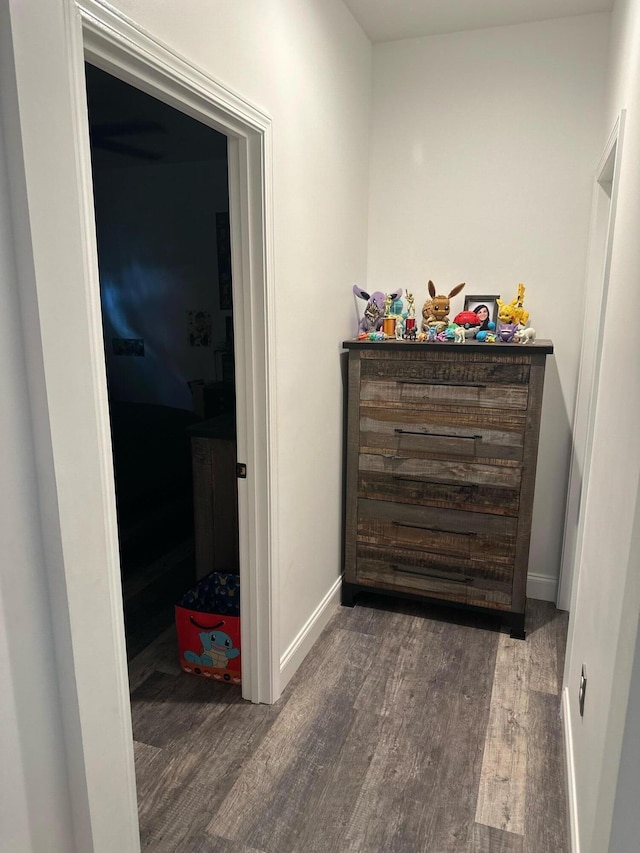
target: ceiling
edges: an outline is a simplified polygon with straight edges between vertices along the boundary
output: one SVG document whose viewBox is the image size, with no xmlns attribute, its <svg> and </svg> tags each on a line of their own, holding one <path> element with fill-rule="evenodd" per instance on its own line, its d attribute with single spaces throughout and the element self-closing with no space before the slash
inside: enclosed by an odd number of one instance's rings
<svg viewBox="0 0 640 853">
<path fill-rule="evenodd" d="M 611 11 L 615 0 L 343 0 L 372 43 L 379 42 L 530 22 L 590 13 Z"/>
</svg>

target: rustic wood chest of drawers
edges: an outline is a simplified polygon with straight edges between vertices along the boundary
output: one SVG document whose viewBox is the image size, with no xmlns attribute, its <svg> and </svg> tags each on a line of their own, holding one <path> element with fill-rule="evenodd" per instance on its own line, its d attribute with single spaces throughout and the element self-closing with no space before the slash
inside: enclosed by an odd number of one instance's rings
<svg viewBox="0 0 640 853">
<path fill-rule="evenodd" d="M 545 361 L 554 348 L 549 341 L 521 344 L 378 342 L 347 341 L 349 360 L 346 479 L 346 523 L 342 603 L 352 606 L 356 595 L 363 590 L 391 593 L 501 614 L 514 636 L 523 637 L 527 572 Z"/>
</svg>

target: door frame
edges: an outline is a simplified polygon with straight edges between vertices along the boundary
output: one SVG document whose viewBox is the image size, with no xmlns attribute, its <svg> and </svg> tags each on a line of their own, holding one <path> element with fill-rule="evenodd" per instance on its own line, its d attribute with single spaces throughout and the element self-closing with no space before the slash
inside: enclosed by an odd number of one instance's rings
<svg viewBox="0 0 640 853">
<path fill-rule="evenodd" d="M 41 525 L 54 634 L 56 667 L 77 850 L 140 850 L 114 486 L 100 300 L 84 66 L 85 59 L 223 133 L 229 137 L 229 177 L 239 458 L 248 465 L 248 477 L 238 483 L 243 665 L 243 696 L 253 702 L 273 703 L 280 695 L 276 460 L 275 329 L 272 193 L 272 133 L 270 116 L 189 63 L 100 0 L 64 0 L 44 5 L 5 0 L 11 34 L 10 97 L 4 103 L 17 258 L 39 490 Z"/>
<path fill-rule="evenodd" d="M 600 368 L 603 345 L 602 328 L 606 314 L 619 183 L 626 110 L 621 110 L 605 146 L 596 170 L 592 206 L 588 261 L 586 273 L 582 344 L 572 431 L 572 452 L 570 466 L 562 556 L 556 603 L 559 609 L 571 610 L 575 604 L 584 531 L 584 510 L 587 500 L 594 426 L 596 414 Z"/>
<path fill-rule="evenodd" d="M 273 587 L 275 491 L 269 487 L 276 456 L 275 429 L 274 353 L 267 330 L 275 327 L 271 233 L 271 120 L 266 114 L 189 63 L 112 10 L 90 0 L 77 0 L 75 5 L 80 18 L 84 59 L 226 135 L 228 140 L 230 225 L 232 252 L 238 460 L 246 461 L 249 476 L 238 484 L 243 664 L 243 697 L 253 702 L 273 703 L 278 697 L 279 658 L 274 651 L 275 599 Z M 97 259 L 94 232 L 93 190 L 90 180 L 90 152 L 87 148 L 88 132 L 84 70 L 76 88 L 76 106 L 83 164 L 86 238 L 92 249 L 92 302 L 99 296 L 99 283 L 95 278 Z M 94 336 L 101 337 L 101 318 L 100 329 L 94 328 Z M 95 310 L 89 321 L 96 325 Z M 75 74 L 80 72 L 76 55 Z M 111 444 L 103 450 L 111 455 Z"/>
</svg>

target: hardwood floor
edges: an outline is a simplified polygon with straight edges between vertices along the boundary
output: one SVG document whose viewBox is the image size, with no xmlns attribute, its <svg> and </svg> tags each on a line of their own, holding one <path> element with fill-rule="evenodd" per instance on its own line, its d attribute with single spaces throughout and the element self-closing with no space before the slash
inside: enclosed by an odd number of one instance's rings
<svg viewBox="0 0 640 853">
<path fill-rule="evenodd" d="M 529 601 L 526 641 L 512 640 L 488 621 L 458 614 L 455 621 L 424 605 L 370 597 L 352 609 L 340 608 L 278 703 L 271 707 L 244 703 L 237 688 L 184 674 L 178 666 L 172 627 L 130 663 L 130 675 L 142 848 L 157 853 L 532 853 L 567 853 L 565 787 L 559 698 L 568 617 L 546 602 Z"/>
</svg>

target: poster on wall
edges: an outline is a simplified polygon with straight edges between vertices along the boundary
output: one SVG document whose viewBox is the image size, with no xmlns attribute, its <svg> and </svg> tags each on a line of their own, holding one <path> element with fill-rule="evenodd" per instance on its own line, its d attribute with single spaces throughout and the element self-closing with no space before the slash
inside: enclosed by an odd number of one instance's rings
<svg viewBox="0 0 640 853">
<path fill-rule="evenodd" d="M 187 311 L 187 320 L 188 342 L 191 347 L 210 347 L 212 344 L 212 327 L 211 312 L 201 310 L 199 311 Z"/>
<path fill-rule="evenodd" d="M 229 213 L 226 211 L 216 213 L 216 232 L 218 267 L 219 294 L 220 306 L 220 310 L 232 310 L 232 285 L 231 262 L 230 231 L 230 226 Z"/>
</svg>

